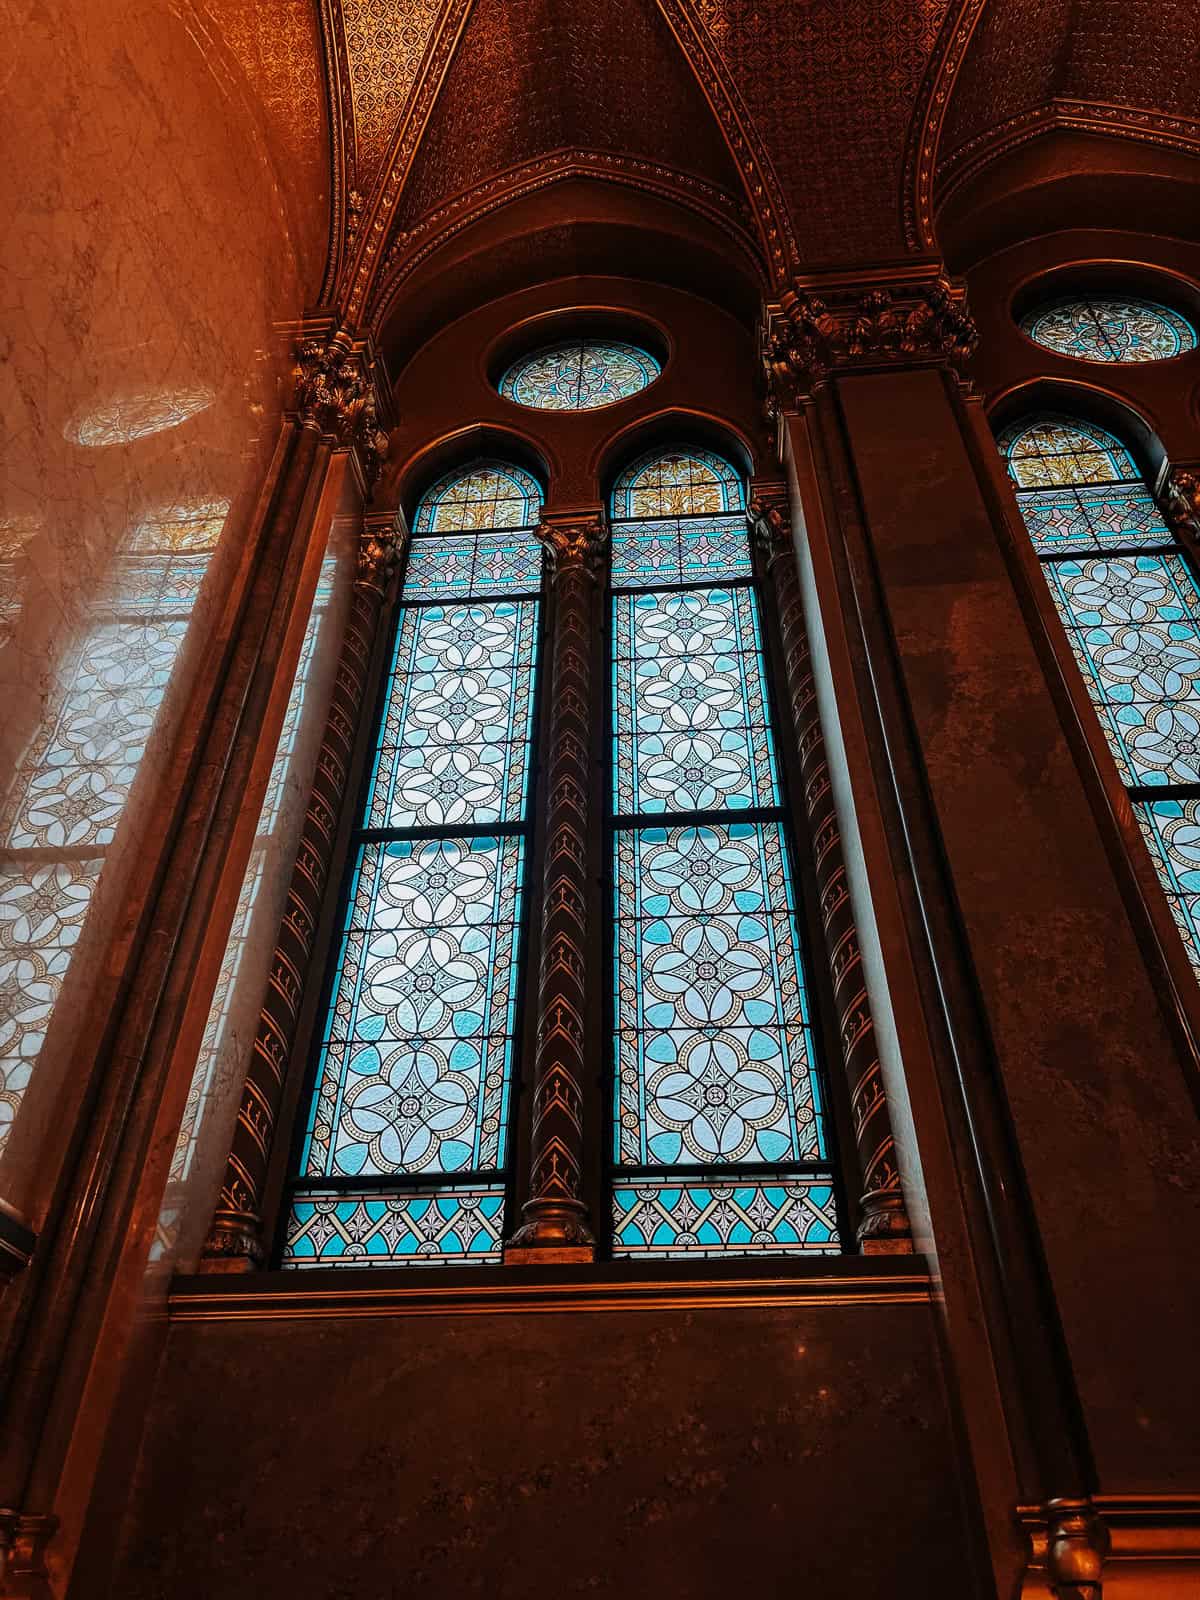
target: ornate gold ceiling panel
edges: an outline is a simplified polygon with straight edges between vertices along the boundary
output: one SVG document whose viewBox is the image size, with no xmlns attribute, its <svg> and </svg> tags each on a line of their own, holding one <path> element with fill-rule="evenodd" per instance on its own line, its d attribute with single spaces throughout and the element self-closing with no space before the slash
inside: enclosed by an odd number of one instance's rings
<svg viewBox="0 0 1200 1600">
<path fill-rule="evenodd" d="M 356 187 L 363 193 L 371 186 L 388 151 L 388 146 L 407 105 L 444 0 L 339 0 L 354 122 Z"/>
</svg>

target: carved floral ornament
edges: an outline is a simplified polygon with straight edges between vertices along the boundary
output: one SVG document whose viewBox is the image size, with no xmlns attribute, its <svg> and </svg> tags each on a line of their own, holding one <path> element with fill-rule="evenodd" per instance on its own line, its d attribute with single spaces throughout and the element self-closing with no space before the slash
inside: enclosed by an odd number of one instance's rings
<svg viewBox="0 0 1200 1600">
<path fill-rule="evenodd" d="M 801 398 L 838 370 L 908 365 L 943 365 L 959 368 L 974 351 L 979 335 L 965 307 L 964 291 L 941 276 L 913 284 L 833 287 L 823 298 L 800 288 L 788 291 L 765 310 L 761 347 L 769 392 L 768 415 L 794 408 Z"/>
<path fill-rule="evenodd" d="M 317 338 L 304 341 L 297 347 L 295 405 L 303 424 L 335 438 L 340 445 L 357 449 L 369 484 L 374 484 L 387 451 L 388 437 L 379 424 L 374 368 L 363 351 L 351 349 L 347 335 L 338 333 L 327 340 Z"/>
<path fill-rule="evenodd" d="M 1172 469 L 1163 492 L 1163 506 L 1167 521 L 1175 532 L 1200 540 L 1200 467 L 1195 471 L 1177 467 Z"/>
<path fill-rule="evenodd" d="M 558 521 L 543 521 L 536 530 L 537 537 L 549 554 L 553 575 L 575 568 L 583 568 L 588 575 L 594 576 L 598 573 L 607 539 L 607 529 L 601 516 Z"/>
</svg>

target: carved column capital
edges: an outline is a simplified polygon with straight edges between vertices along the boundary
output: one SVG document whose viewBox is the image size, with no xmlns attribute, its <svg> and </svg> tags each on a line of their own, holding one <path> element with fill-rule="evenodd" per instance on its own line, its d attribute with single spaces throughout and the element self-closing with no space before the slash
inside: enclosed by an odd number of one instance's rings
<svg viewBox="0 0 1200 1600">
<path fill-rule="evenodd" d="M 777 560 L 793 551 L 789 497 L 786 485 L 754 486 L 749 507 L 753 536 L 764 557 L 769 572 Z"/>
<path fill-rule="evenodd" d="M 803 398 L 837 372 L 921 365 L 961 366 L 974 350 L 979 336 L 965 305 L 965 290 L 935 269 L 902 270 L 891 276 L 854 280 L 845 275 L 796 283 L 765 308 L 762 326 L 762 357 L 767 379 L 769 417 L 797 408 Z"/>
<path fill-rule="evenodd" d="M 402 542 L 395 514 L 389 514 L 382 517 L 365 517 L 357 551 L 356 585 L 372 591 L 382 597 L 398 562 Z"/>
<path fill-rule="evenodd" d="M 596 578 L 600 574 L 608 536 L 604 515 L 597 512 L 593 514 L 565 514 L 560 517 L 547 517 L 536 527 L 536 536 L 548 552 L 553 576 L 574 569 L 580 569 L 587 577 Z"/>
<path fill-rule="evenodd" d="M 296 347 L 295 384 L 295 403 L 302 425 L 334 438 L 339 445 L 356 449 L 360 457 L 369 490 L 376 481 L 388 448 L 388 438 L 379 421 L 380 401 L 376 388 L 376 367 L 365 348 L 354 346 L 349 334 L 339 331 L 330 336 L 305 339 Z"/>
<path fill-rule="evenodd" d="M 1174 532 L 1200 539 L 1200 469 L 1195 471 L 1179 467 L 1171 468 L 1162 493 L 1162 504 L 1165 517 Z"/>
</svg>

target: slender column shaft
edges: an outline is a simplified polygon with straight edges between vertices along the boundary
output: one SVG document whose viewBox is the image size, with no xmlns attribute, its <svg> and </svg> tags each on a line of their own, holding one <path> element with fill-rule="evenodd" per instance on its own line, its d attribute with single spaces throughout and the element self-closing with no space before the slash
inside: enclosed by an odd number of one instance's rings
<svg viewBox="0 0 1200 1600">
<path fill-rule="evenodd" d="M 218 1204 L 203 1252 L 204 1271 L 248 1271 L 263 1259 L 262 1200 L 288 1063 L 310 974 L 313 945 L 322 907 L 384 593 L 395 555 L 390 531 L 367 529 L 361 542 L 350 616 L 333 686 L 329 713 L 259 1021 Z"/>
<path fill-rule="evenodd" d="M 600 520 L 558 522 L 547 519 L 539 532 L 553 563 L 556 600 L 551 658 L 546 840 L 541 909 L 541 953 L 534 1075 L 530 1194 L 523 1207 L 524 1221 L 505 1251 L 508 1261 L 592 1259 L 594 1244 L 582 1195 L 583 1141 L 582 1103 L 585 1066 L 585 957 L 589 885 L 586 866 L 589 819 L 591 716 L 591 611 L 603 530 Z"/>
<path fill-rule="evenodd" d="M 913 1253 L 912 1235 L 903 1200 L 892 1129 L 847 882 L 841 838 L 834 806 L 784 491 L 778 496 L 755 498 L 751 507 L 759 540 L 765 550 L 779 624 L 789 698 L 799 750 L 804 800 L 813 849 L 820 912 L 837 1013 L 842 1059 L 850 1089 L 851 1111 L 862 1181 L 858 1238 L 863 1254 Z"/>
</svg>

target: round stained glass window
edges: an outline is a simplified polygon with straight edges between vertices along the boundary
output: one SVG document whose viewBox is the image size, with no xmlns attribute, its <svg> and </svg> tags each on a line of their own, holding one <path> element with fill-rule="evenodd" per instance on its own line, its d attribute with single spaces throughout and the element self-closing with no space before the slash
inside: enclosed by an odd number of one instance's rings
<svg viewBox="0 0 1200 1600">
<path fill-rule="evenodd" d="M 582 339 L 547 347 L 519 359 L 505 373 L 498 388 L 501 396 L 525 407 L 559 411 L 579 411 L 600 408 L 628 398 L 650 385 L 661 373 L 660 361 L 643 349 L 628 343 L 596 339 Z"/>
<path fill-rule="evenodd" d="M 1186 318 L 1164 305 L 1138 298 L 1091 295 L 1065 298 L 1041 305 L 1022 318 L 1020 327 L 1035 343 L 1069 357 L 1100 363 L 1142 363 L 1169 359 L 1195 349 L 1198 332 Z"/>
</svg>

